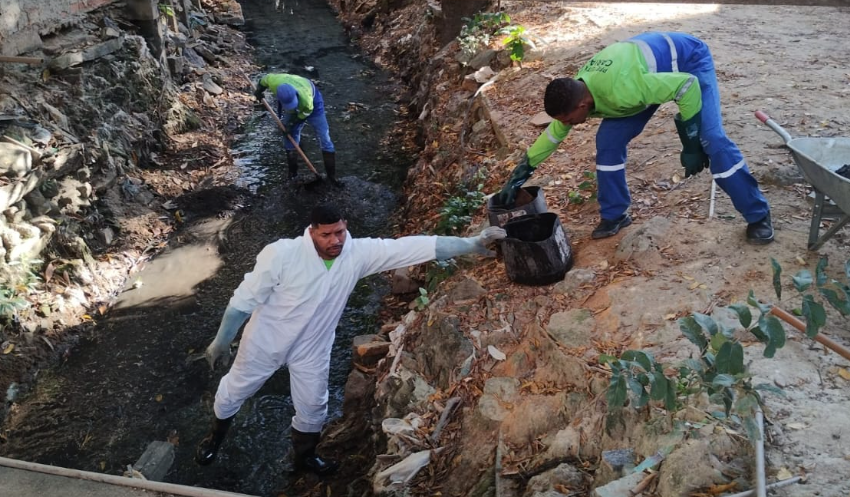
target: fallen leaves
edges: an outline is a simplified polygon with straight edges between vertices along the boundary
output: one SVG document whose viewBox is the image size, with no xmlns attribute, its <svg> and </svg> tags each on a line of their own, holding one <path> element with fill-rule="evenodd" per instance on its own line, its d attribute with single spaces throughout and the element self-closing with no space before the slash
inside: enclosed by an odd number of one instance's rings
<svg viewBox="0 0 850 497">
<path fill-rule="evenodd" d="M 3 347 L 3 354 L 6 355 L 12 352 L 15 348 L 15 344 L 13 343 L 9 343 Z"/>
</svg>

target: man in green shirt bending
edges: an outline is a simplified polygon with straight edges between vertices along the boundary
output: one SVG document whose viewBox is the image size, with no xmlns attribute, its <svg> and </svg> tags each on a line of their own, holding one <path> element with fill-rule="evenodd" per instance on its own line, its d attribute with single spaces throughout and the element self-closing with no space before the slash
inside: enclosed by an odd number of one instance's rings
<svg viewBox="0 0 850 497">
<path fill-rule="evenodd" d="M 544 98 L 545 111 L 554 119 L 527 152 L 499 194 L 498 201 L 505 206 L 513 206 L 517 191 L 540 163 L 550 156 L 568 134 L 572 126 L 585 122 L 588 117 L 603 117 L 596 136 L 598 197 L 601 220 L 591 235 L 594 239 L 612 236 L 632 222 L 628 212 L 630 197 L 625 176 L 627 144 L 641 132 L 660 104 L 672 101 L 678 105 L 679 112 L 674 119 L 683 147 L 680 159 L 688 178 L 708 167 L 718 185 L 729 195 L 735 207 L 747 221 L 746 238 L 752 244 L 769 244 L 774 237 L 769 207 L 736 144 L 727 137 L 722 125 L 719 94 L 713 60 L 706 44 L 693 36 L 681 33 L 645 33 L 607 47 L 592 58 L 574 78 L 557 78 L 547 86 Z"/>
<path fill-rule="evenodd" d="M 291 74 L 281 73 L 277 74 L 267 74 L 261 78 L 256 86 L 255 96 L 259 100 L 263 98 L 263 93 L 267 88 L 276 98 L 278 115 L 295 141 L 300 144 L 300 135 L 305 123 L 310 123 L 313 127 L 319 140 L 322 152 L 323 161 L 328 179 L 334 185 L 340 185 L 336 178 L 335 157 L 335 148 L 330 136 L 321 93 L 309 79 Z M 289 175 L 290 180 L 296 176 L 298 166 L 297 153 L 293 144 L 284 139 Z"/>
</svg>

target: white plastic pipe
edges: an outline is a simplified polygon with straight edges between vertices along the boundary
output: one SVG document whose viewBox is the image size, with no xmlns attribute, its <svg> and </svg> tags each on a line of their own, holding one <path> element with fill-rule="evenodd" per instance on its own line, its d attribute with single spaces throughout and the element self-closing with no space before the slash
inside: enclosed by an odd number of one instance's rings
<svg viewBox="0 0 850 497">
<path fill-rule="evenodd" d="M 766 486 L 764 452 L 764 439 L 763 416 L 763 412 L 759 406 L 756 411 L 756 422 L 759 434 L 759 438 L 756 442 L 756 497 L 767 497 Z"/>
<path fill-rule="evenodd" d="M 715 209 L 716 187 L 716 182 L 713 178 L 712 180 L 710 192 L 710 202 L 709 213 L 708 218 L 711 219 L 714 215 Z"/>
<path fill-rule="evenodd" d="M 70 478 L 94 481 L 114 485 L 128 487 L 189 497 L 257 497 L 245 494 L 228 492 L 147 480 L 138 479 L 71 469 L 35 463 L 0 457 L 0 466 Z"/>
</svg>

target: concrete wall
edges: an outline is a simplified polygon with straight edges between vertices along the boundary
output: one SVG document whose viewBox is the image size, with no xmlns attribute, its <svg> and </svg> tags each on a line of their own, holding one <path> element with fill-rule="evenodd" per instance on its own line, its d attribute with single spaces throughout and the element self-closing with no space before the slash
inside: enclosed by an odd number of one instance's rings
<svg viewBox="0 0 850 497">
<path fill-rule="evenodd" d="M 120 0 L 0 0 L 0 55 L 15 55 L 38 49 L 41 44 L 38 32 L 43 32 L 51 26 L 73 18 L 102 6 L 118 2 Z"/>
</svg>

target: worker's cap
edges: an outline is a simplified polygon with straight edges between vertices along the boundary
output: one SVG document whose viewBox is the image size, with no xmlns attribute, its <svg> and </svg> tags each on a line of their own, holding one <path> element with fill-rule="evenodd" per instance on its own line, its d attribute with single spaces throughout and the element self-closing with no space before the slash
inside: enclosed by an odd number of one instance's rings
<svg viewBox="0 0 850 497">
<path fill-rule="evenodd" d="M 276 97 L 278 102 L 280 103 L 284 110 L 295 110 L 298 106 L 298 99 L 296 90 L 291 85 L 283 84 L 276 89 Z"/>
</svg>

